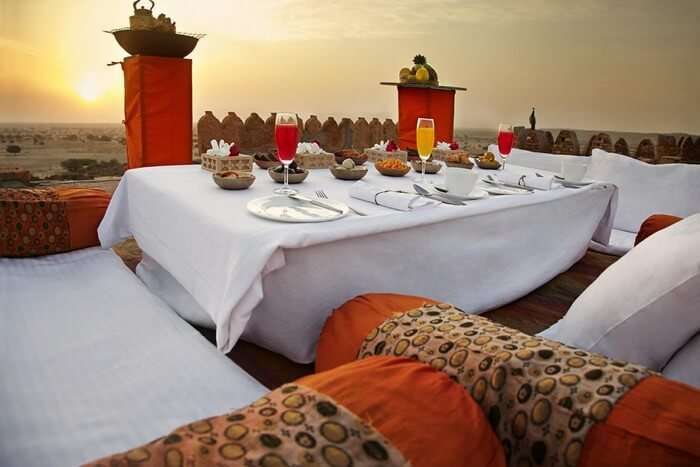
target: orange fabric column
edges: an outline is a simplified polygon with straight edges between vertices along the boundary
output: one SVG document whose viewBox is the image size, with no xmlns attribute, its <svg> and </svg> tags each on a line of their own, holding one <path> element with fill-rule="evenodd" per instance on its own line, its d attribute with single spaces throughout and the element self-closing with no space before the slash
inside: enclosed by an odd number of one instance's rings
<svg viewBox="0 0 700 467">
<path fill-rule="evenodd" d="M 419 117 L 433 118 L 435 122 L 435 135 L 436 141 L 452 142 L 453 140 L 455 90 L 430 88 L 398 86 L 399 102 L 399 146 L 403 149 L 416 149 L 416 124 Z"/>
<path fill-rule="evenodd" d="M 128 168 L 165 165 L 192 164 L 192 60 L 146 56 L 134 56 L 126 59 L 123 64 L 125 83 L 125 116 L 127 147 Z"/>
</svg>

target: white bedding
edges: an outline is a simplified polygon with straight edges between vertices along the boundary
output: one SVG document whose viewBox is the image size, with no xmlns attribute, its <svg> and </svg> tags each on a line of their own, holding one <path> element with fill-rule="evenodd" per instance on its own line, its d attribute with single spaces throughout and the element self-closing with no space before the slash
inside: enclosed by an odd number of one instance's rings
<svg viewBox="0 0 700 467">
<path fill-rule="evenodd" d="M 73 466 L 150 441 L 185 423 L 249 404 L 267 390 L 234 364 L 143 286 L 111 250 L 91 249 L 36 259 L 0 259 L 0 466 Z"/>
</svg>

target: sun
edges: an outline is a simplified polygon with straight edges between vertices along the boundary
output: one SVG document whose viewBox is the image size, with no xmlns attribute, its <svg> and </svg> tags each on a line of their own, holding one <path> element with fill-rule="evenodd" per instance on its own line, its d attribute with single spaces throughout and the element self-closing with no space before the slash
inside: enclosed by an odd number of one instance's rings
<svg viewBox="0 0 700 467">
<path fill-rule="evenodd" d="M 92 73 L 88 73 L 75 85 L 75 91 L 81 99 L 87 102 L 93 102 L 97 100 L 103 92 L 98 82 L 96 75 Z"/>
</svg>

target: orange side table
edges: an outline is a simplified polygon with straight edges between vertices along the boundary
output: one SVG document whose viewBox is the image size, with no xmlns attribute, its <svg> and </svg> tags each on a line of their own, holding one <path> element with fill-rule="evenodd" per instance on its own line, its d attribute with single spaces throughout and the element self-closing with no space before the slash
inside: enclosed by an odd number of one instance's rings
<svg viewBox="0 0 700 467">
<path fill-rule="evenodd" d="M 122 65 L 125 82 L 125 116 L 128 168 L 167 165 L 183 165 L 192 163 L 193 118 L 192 113 L 192 60 L 138 55 L 126 58 Z"/>
<path fill-rule="evenodd" d="M 416 129 L 417 119 L 421 117 L 433 118 L 435 122 L 435 142 L 441 141 L 450 142 L 454 141 L 454 103 L 456 91 L 466 91 L 466 88 L 449 86 L 427 86 L 415 84 L 407 84 L 388 82 L 383 82 L 379 84 L 397 87 L 399 100 L 398 145 L 403 149 L 416 149 Z"/>
</svg>

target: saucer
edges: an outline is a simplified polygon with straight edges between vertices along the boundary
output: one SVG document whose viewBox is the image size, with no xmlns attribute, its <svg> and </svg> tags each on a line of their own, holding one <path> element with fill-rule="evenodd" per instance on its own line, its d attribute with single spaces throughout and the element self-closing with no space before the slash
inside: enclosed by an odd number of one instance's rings
<svg viewBox="0 0 700 467">
<path fill-rule="evenodd" d="M 557 181 L 566 187 L 567 186 L 580 187 L 589 185 L 595 182 L 593 180 L 585 178 L 579 181 L 573 181 L 564 179 L 561 175 L 555 175 L 554 177 L 556 181 Z"/>
<path fill-rule="evenodd" d="M 435 189 L 442 194 L 447 194 L 450 196 L 460 200 L 473 200 L 482 199 L 488 196 L 488 193 L 484 190 L 480 188 L 476 187 L 467 195 L 462 195 L 456 194 L 449 192 L 445 186 L 441 185 L 435 185 Z"/>
</svg>

